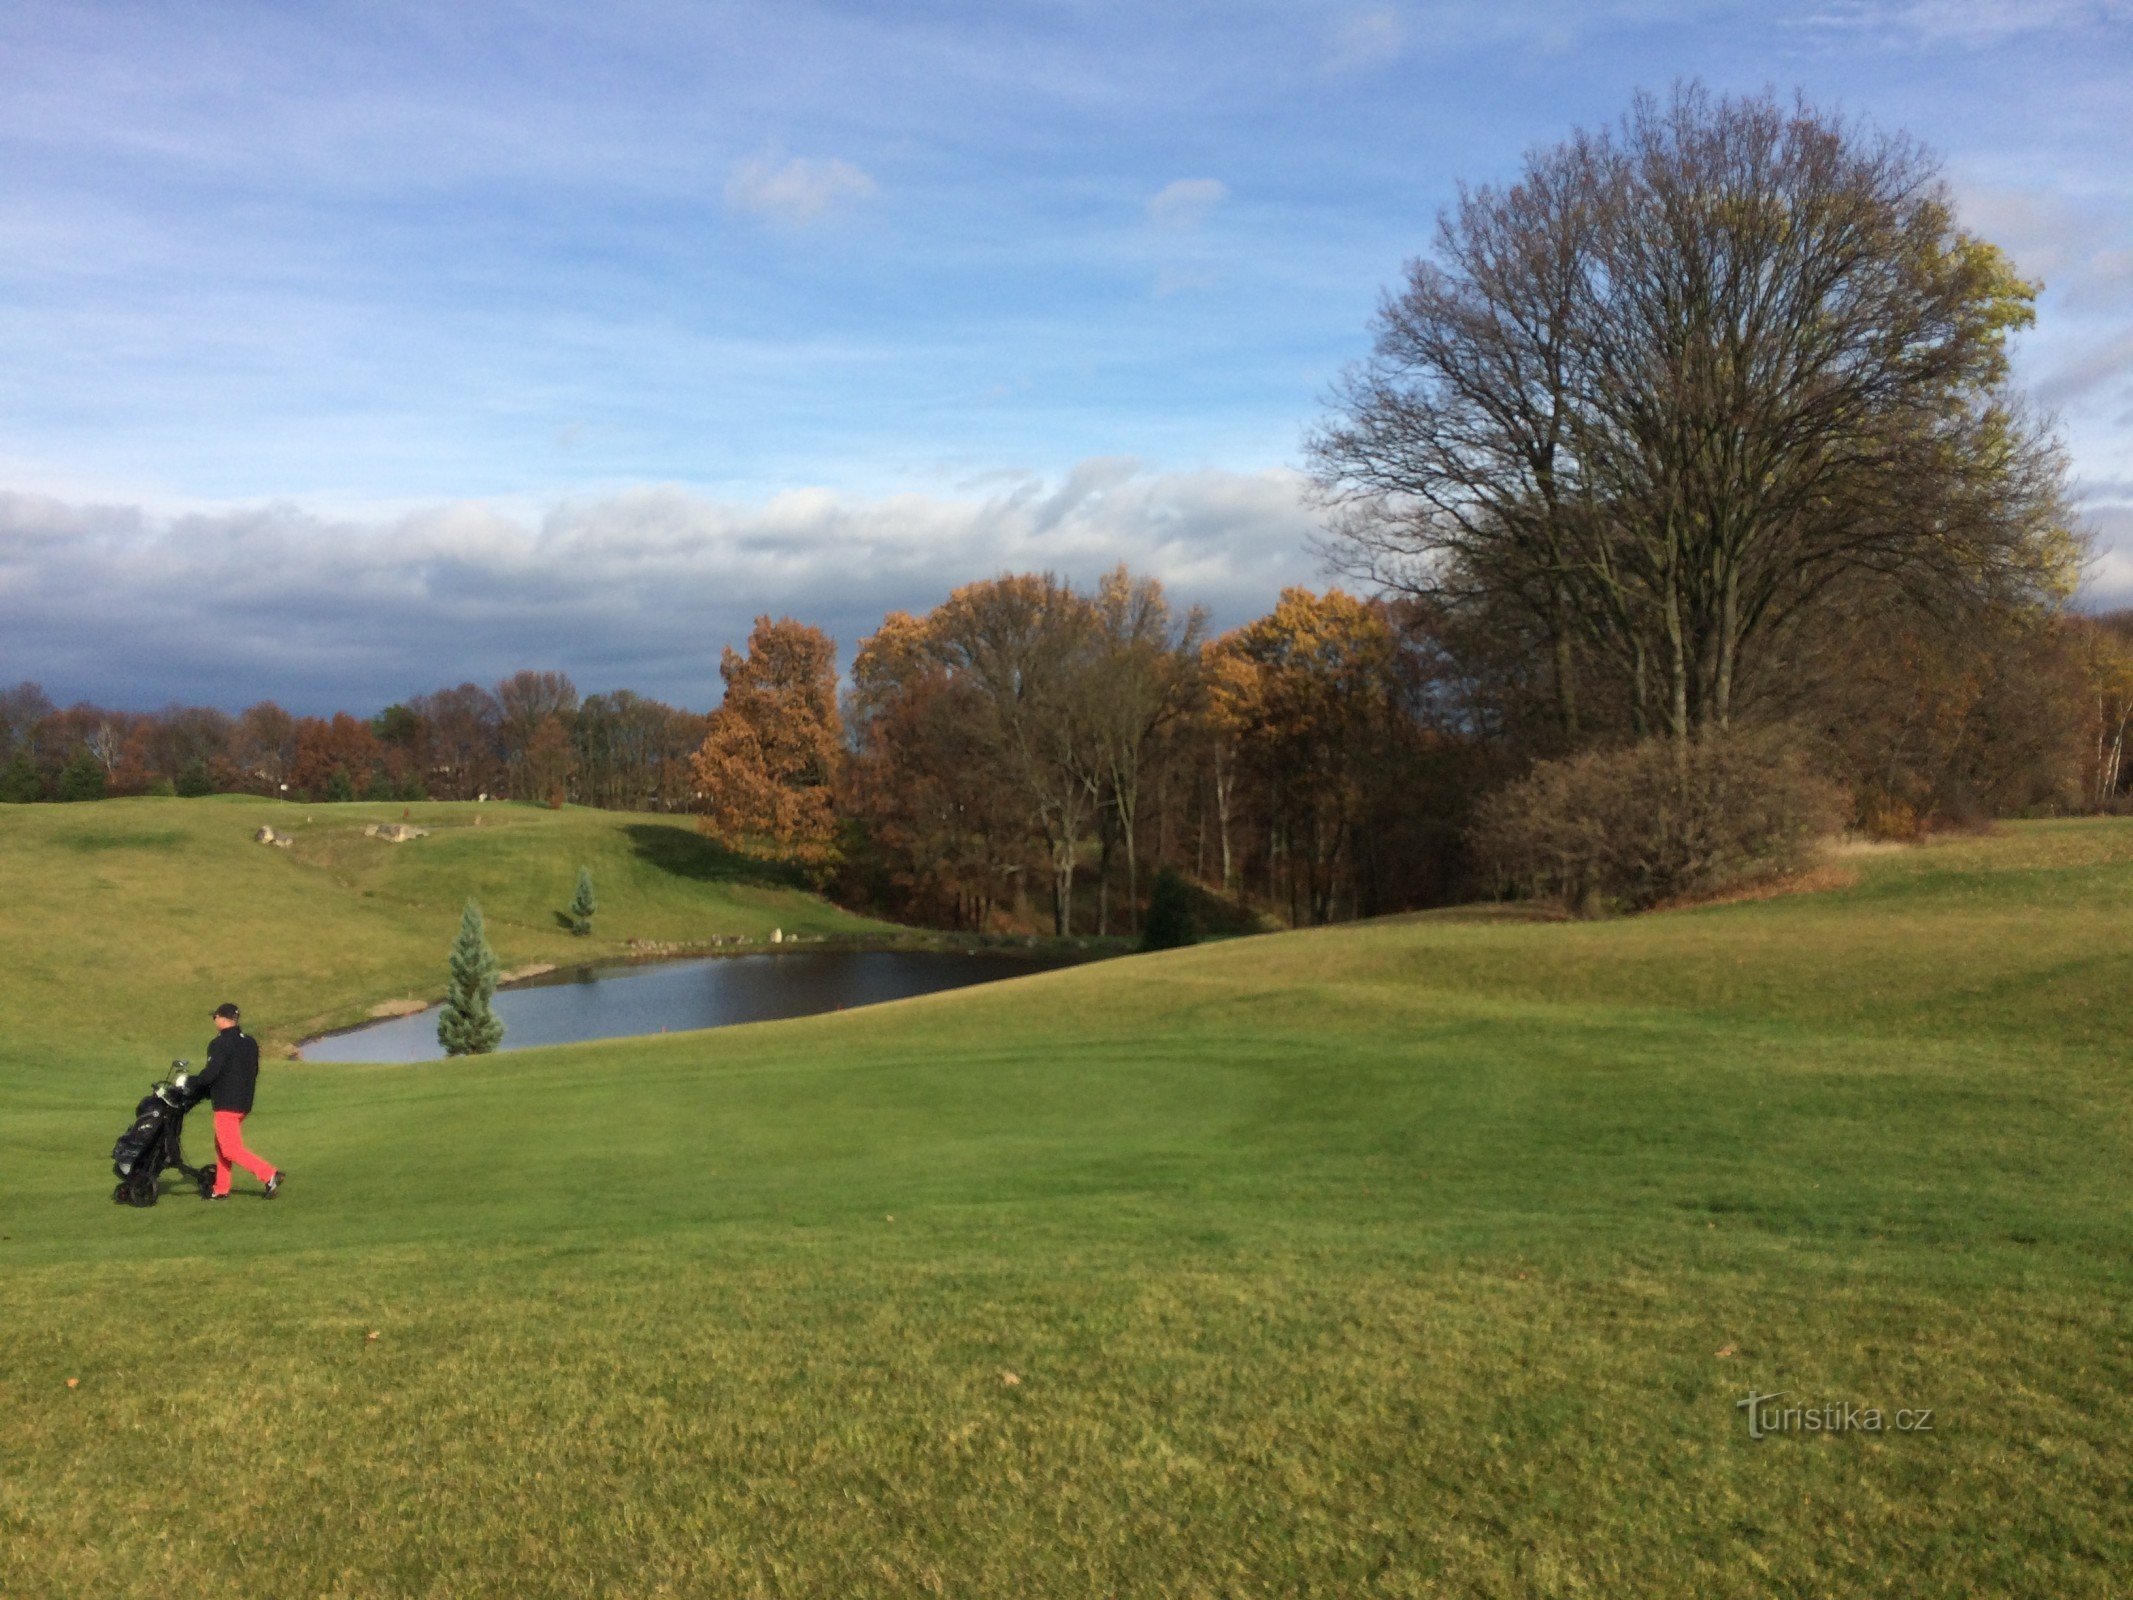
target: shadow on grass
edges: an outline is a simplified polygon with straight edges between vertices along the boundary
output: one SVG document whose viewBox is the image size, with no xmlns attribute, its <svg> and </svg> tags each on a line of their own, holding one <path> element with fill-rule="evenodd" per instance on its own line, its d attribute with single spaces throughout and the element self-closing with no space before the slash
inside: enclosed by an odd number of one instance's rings
<svg viewBox="0 0 2133 1600">
<path fill-rule="evenodd" d="M 807 888 L 804 877 L 795 867 L 764 862 L 730 850 L 699 834 L 692 826 L 665 824 L 634 824 L 625 829 L 637 858 L 669 874 L 701 882 L 722 882 L 764 887 Z"/>
<path fill-rule="evenodd" d="M 84 853 L 112 850 L 148 850 L 173 853 L 187 846 L 188 836 L 180 830 L 146 831 L 91 830 L 59 835 L 55 842 L 61 847 Z"/>
</svg>

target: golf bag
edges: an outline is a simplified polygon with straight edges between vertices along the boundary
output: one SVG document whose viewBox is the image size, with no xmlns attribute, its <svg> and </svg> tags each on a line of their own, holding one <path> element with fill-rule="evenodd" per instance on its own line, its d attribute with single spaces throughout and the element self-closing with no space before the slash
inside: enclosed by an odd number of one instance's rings
<svg viewBox="0 0 2133 1600">
<path fill-rule="evenodd" d="M 111 1196 L 116 1203 L 144 1207 L 157 1202 L 161 1173 L 173 1168 L 195 1185 L 203 1197 L 211 1193 L 214 1181 L 214 1166 L 193 1167 L 183 1161 L 182 1133 L 185 1116 L 201 1096 L 185 1079 L 185 1061 L 172 1062 L 174 1080 L 157 1081 L 137 1106 L 133 1122 L 117 1140 L 112 1150 L 113 1170 L 120 1180 Z"/>
</svg>

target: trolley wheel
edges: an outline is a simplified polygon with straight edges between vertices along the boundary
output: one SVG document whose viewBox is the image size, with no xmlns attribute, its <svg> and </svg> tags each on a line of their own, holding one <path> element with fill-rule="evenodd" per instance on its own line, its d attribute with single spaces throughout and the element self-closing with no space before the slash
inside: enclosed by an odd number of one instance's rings
<svg viewBox="0 0 2133 1600">
<path fill-rule="evenodd" d="M 200 1194 L 204 1198 L 211 1196 L 214 1186 L 214 1178 L 212 1173 L 203 1171 L 198 1174 L 194 1180 Z"/>
</svg>

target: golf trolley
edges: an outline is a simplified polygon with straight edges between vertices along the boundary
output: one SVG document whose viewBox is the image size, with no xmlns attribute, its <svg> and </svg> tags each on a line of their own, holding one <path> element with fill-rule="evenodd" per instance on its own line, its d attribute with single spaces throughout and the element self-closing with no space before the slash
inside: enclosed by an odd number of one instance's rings
<svg viewBox="0 0 2133 1600">
<path fill-rule="evenodd" d="M 171 1079 L 157 1081 L 137 1106 L 133 1123 L 117 1140 L 112 1150 L 113 1170 L 120 1180 L 112 1193 L 114 1202 L 143 1208 L 157 1203 L 161 1173 L 172 1168 L 196 1186 L 203 1199 L 212 1193 L 215 1175 L 213 1165 L 194 1167 L 183 1161 L 182 1134 L 185 1115 L 203 1096 L 186 1079 L 187 1061 L 173 1061 Z"/>
</svg>

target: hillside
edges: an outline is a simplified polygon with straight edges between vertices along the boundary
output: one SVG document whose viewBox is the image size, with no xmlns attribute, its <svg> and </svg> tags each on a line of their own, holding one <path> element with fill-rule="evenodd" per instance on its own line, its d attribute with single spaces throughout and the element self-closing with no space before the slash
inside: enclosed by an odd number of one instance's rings
<svg viewBox="0 0 2133 1600">
<path fill-rule="evenodd" d="M 254 1141 L 296 1175 L 279 1201 L 112 1207 L 103 1156 L 156 1059 L 203 1033 L 196 1014 L 233 961 L 275 959 L 261 990 L 287 1016 L 361 1005 L 424 972 L 460 894 L 494 896 L 509 960 L 544 958 L 553 828 L 581 828 L 607 912 L 641 891 L 643 926 L 795 913 L 720 880 L 664 882 L 618 820 L 527 812 L 383 855 L 322 831 L 282 857 L 243 842 L 247 812 L 200 803 L 50 808 L 0 843 L 31 908 L 4 933 L 9 1008 L 0 1048 L 0 1318 L 11 1331 L 1 1390 L 0 1594 L 144 1594 L 187 1585 L 317 1595 L 1411 1595 L 2114 1594 L 2133 1557 L 2133 1346 L 2127 1338 L 2133 1097 L 2120 1043 L 2133 1019 L 2133 825 L 2057 823 L 1863 860 L 1851 889 L 1588 925 L 1435 915 L 1202 947 L 796 1022 L 412 1067 L 270 1066 Z M 1933 1414 L 1924 1430 L 1750 1438 L 1737 1402 L 1751 1392 Z M 210 914 L 223 889 L 260 912 L 240 938 Z"/>
<path fill-rule="evenodd" d="M 626 941 L 861 932 L 885 927 L 840 911 L 775 872 L 723 851 L 697 834 L 688 819 L 505 804 L 297 804 L 240 797 L 0 807 L 0 874 L 16 912 L 0 930 L 12 1006 L 41 1029 L 58 1016 L 71 1034 L 142 1055 L 197 1054 L 205 1013 L 219 998 L 237 997 L 270 1048 L 361 1017 L 372 1003 L 400 996 L 437 998 L 464 900 L 482 903 L 492 944 L 507 969 L 620 955 Z M 600 905 L 592 938 L 574 938 L 556 917 L 571 898 L 579 865 L 591 868 Z M 408 820 L 431 836 L 395 846 L 364 835 L 365 825 Z M 293 837 L 287 850 L 252 842 L 261 825 Z"/>
</svg>

